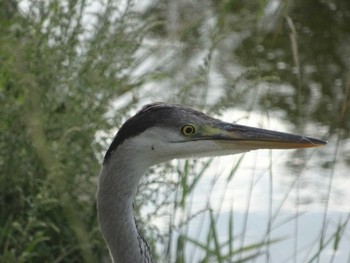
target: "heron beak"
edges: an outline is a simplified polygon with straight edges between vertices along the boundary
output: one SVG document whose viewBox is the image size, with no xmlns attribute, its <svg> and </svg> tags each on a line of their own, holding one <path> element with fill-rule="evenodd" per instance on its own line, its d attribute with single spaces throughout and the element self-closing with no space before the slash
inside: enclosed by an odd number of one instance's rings
<svg viewBox="0 0 350 263">
<path fill-rule="evenodd" d="M 230 149 L 233 145 L 242 149 L 252 150 L 257 149 L 290 149 L 301 148 L 318 147 L 327 144 L 327 142 L 322 140 L 288 133 L 280 132 L 264 129 L 256 128 L 234 124 L 226 123 L 220 123 L 217 127 L 213 128 L 218 131 L 212 138 L 222 149 Z"/>
</svg>

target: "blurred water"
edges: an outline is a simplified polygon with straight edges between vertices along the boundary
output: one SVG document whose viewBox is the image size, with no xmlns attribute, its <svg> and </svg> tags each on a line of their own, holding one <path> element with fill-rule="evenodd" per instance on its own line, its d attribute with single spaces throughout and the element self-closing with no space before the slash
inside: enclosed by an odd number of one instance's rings
<svg viewBox="0 0 350 263">
<path fill-rule="evenodd" d="M 250 211 L 248 218 L 245 213 L 239 212 L 234 213 L 235 237 L 232 245 L 235 250 L 244 244 L 246 246 L 269 240 L 279 240 L 269 246 L 261 248 L 262 255 L 251 262 L 309 262 L 316 255 L 319 250 L 320 240 L 320 231 L 323 227 L 323 213 L 312 211 L 299 216 L 298 220 L 288 221 L 296 215 L 288 212 L 281 214 L 278 223 L 273 223 L 272 230 L 269 230 L 270 235 L 266 236 L 268 221 L 268 217 L 265 211 L 256 212 Z M 348 220 L 348 214 L 337 212 L 332 212 L 327 217 L 327 226 L 325 230 L 325 241 L 333 240 L 326 246 L 319 258 L 320 262 L 333 262 L 340 263 L 349 262 L 350 253 L 349 251 L 350 243 L 349 236 L 345 235 L 340 241 L 336 251 L 334 249 L 335 243 L 332 237 L 337 231 L 337 225 L 341 222 Z M 209 220 L 208 214 L 205 218 L 198 217 L 194 219 L 190 227 L 190 236 L 201 241 L 205 244 L 206 238 L 205 234 L 208 230 Z M 217 230 L 222 243 L 227 242 L 228 224 L 230 215 L 227 213 L 221 213 L 217 222 Z M 191 262 L 198 262 L 204 256 L 204 252 L 192 245 L 188 245 L 186 250 Z M 242 244 L 241 233 L 241 227 L 246 224 L 246 229 L 244 241 Z M 250 254 L 248 253 L 243 253 L 242 258 Z M 237 256 L 232 260 L 237 260 L 241 257 Z M 349 226 L 344 230 L 349 232 Z M 223 249 L 223 255 L 228 249 Z M 314 258 L 311 262 L 317 262 Z M 256 253 L 256 250 L 251 251 Z"/>
</svg>

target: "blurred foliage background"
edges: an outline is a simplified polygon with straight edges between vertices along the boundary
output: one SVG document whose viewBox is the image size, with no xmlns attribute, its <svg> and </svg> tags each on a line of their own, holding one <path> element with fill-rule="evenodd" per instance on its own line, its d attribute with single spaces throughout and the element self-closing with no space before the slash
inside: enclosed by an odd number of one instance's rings
<svg viewBox="0 0 350 263">
<path fill-rule="evenodd" d="M 95 195 L 100 164 L 111 136 L 108 132 L 114 129 L 143 103 L 160 100 L 190 105 L 209 112 L 219 113 L 230 106 L 238 107 L 244 110 L 272 111 L 293 124 L 296 130 L 303 132 L 307 122 L 322 128 L 319 137 L 338 135 L 344 140 L 348 138 L 350 125 L 349 105 L 350 77 L 350 2 L 346 0 L 326 0 L 294 1 L 282 0 L 260 1 L 229 0 L 181 1 L 156 0 L 144 1 L 84 1 L 34 0 L 30 1 L 0 0 L 0 262 L 103 262 L 109 256 L 97 223 L 95 203 Z M 343 155 L 344 161 L 350 164 L 350 155 Z M 150 236 L 152 248 L 158 237 Z"/>
</svg>

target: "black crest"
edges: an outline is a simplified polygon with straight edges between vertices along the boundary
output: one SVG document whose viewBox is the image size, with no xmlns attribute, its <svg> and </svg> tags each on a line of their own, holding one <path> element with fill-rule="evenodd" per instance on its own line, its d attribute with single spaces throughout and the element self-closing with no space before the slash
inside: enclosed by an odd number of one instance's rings
<svg viewBox="0 0 350 263">
<path fill-rule="evenodd" d="M 166 119 L 170 117 L 170 111 L 175 106 L 162 103 L 152 103 L 154 104 L 149 104 L 145 106 L 136 114 L 125 122 L 119 130 L 106 153 L 104 160 L 105 163 L 117 147 L 121 144 L 128 138 L 133 137 L 141 133 L 147 129 L 156 125 L 158 125 L 161 119 L 163 123 L 165 118 Z"/>
</svg>

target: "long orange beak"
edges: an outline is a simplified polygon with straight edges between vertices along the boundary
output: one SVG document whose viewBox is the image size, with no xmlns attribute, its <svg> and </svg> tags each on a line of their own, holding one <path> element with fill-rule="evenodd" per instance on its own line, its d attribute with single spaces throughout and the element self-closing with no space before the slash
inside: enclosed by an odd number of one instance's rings
<svg viewBox="0 0 350 263">
<path fill-rule="evenodd" d="M 223 148 L 225 149 L 229 149 L 233 147 L 250 150 L 259 149 L 288 149 L 303 148 L 318 147 L 327 144 L 327 141 L 314 138 L 297 135 L 289 133 L 275 131 L 228 123 L 223 122 L 218 124 L 215 128 L 213 127 L 208 135 L 202 134 L 203 137 L 199 139 L 213 140 Z"/>
</svg>

